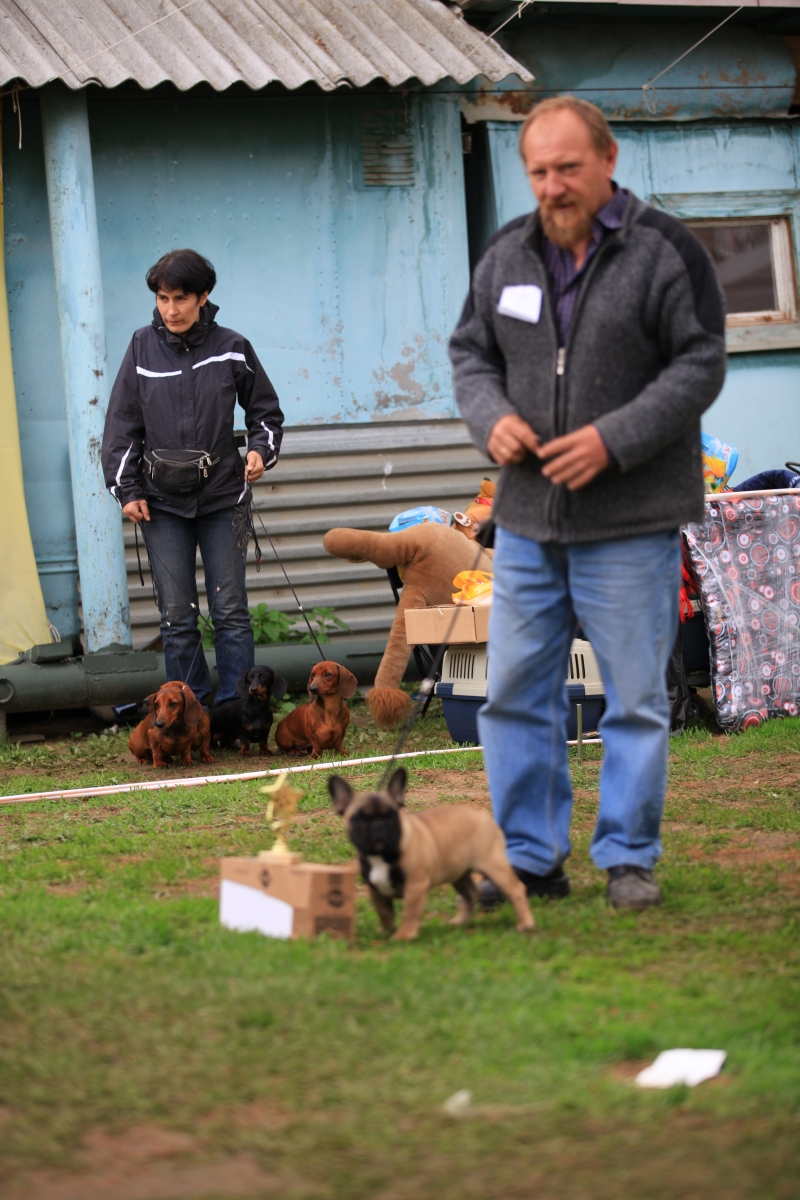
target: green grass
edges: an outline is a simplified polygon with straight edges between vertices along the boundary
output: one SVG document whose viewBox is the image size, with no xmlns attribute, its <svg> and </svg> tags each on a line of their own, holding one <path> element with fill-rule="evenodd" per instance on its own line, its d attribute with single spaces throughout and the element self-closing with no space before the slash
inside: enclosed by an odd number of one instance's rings
<svg viewBox="0 0 800 1200">
<path fill-rule="evenodd" d="M 385 942 L 366 897 L 358 900 L 358 936 L 352 947 L 329 939 L 287 944 L 221 929 L 213 887 L 220 855 L 254 853 L 268 843 L 258 782 L 0 808 L 0 1192 L 15 1198 L 263 1196 L 436 1200 L 440 1197 L 555 1200 L 688 1197 L 785 1198 L 800 1196 L 800 1005 L 797 943 L 800 902 L 800 721 L 784 721 L 731 738 L 697 732 L 673 741 L 660 878 L 665 905 L 645 914 L 624 915 L 605 909 L 602 879 L 588 858 L 601 751 L 587 747 L 582 768 L 572 757 L 576 797 L 570 898 L 558 903 L 535 902 L 536 937 L 517 935 L 509 909 L 481 916 L 469 930 L 447 924 L 456 909 L 450 891 L 432 894 L 420 939 L 409 946 Z M 111 735 L 70 746 L 0 750 L 0 786 L 5 793 L 143 775 L 122 759 L 120 737 Z M 643 1093 L 630 1084 L 637 1067 L 673 1046 L 719 1047 L 730 1055 L 722 1077 L 697 1088 Z M 410 805 L 486 799 L 480 754 L 411 760 Z M 319 771 L 297 780 L 306 792 L 292 842 L 310 860 L 336 862 L 353 857 Z M 381 753 L 391 741 L 361 716 L 348 743 L 351 754 Z M 423 749 L 447 744 L 438 712 L 413 735 Z M 445 1099 L 463 1087 L 473 1092 L 473 1107 L 459 1120 L 442 1113 Z M 102 1190 L 100 1144 L 122 1175 Z M 376 780 L 381 768 L 361 767 L 348 773 L 360 786 Z"/>
</svg>

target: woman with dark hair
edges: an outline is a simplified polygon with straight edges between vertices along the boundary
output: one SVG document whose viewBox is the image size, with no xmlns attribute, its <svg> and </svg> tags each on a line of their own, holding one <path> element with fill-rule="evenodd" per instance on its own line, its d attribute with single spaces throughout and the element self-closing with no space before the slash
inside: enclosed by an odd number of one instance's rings
<svg viewBox="0 0 800 1200">
<path fill-rule="evenodd" d="M 212 264 L 192 249 L 166 253 L 147 273 L 146 282 L 157 298 L 152 324 L 135 332 L 112 390 L 105 426 L 102 460 L 107 486 L 127 516 L 142 529 L 156 587 L 168 679 L 182 680 L 207 706 L 211 687 L 206 660 L 199 646 L 196 552 L 198 545 L 204 568 L 208 606 L 215 627 L 218 682 L 215 704 L 236 698 L 235 681 L 254 664 L 254 647 L 244 578 L 250 519 L 250 485 L 277 463 L 284 420 L 276 394 L 250 343 L 239 334 L 216 324 L 217 307 L 207 299 L 217 280 Z M 237 400 L 244 411 L 248 433 L 248 452 L 244 464 L 233 437 L 234 406 Z"/>
</svg>

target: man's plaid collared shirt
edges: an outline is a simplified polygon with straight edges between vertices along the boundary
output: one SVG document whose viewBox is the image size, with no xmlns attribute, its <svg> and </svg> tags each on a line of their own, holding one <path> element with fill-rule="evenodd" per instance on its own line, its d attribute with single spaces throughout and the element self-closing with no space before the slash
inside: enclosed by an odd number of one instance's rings
<svg viewBox="0 0 800 1200">
<path fill-rule="evenodd" d="M 628 198 L 628 192 L 614 184 L 614 195 L 596 214 L 584 263 L 580 269 L 576 270 L 572 250 L 558 247 L 543 234 L 543 249 L 545 262 L 550 279 L 559 327 L 561 346 L 566 343 L 582 276 L 607 232 L 620 228 Z"/>
</svg>

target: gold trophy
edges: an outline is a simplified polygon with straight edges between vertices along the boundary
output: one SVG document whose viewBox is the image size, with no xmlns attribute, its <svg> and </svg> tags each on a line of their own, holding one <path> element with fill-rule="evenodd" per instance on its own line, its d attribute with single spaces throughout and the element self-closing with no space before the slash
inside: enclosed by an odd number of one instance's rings
<svg viewBox="0 0 800 1200">
<path fill-rule="evenodd" d="M 289 849 L 285 836 L 295 817 L 298 803 L 304 793 L 288 784 L 289 772 L 284 772 L 271 784 L 260 789 L 262 793 L 270 797 L 266 811 L 266 819 L 271 830 L 276 836 L 272 849 L 260 852 L 258 858 L 263 859 L 279 860 L 283 863 L 295 864 L 302 862 L 302 855 Z"/>
</svg>

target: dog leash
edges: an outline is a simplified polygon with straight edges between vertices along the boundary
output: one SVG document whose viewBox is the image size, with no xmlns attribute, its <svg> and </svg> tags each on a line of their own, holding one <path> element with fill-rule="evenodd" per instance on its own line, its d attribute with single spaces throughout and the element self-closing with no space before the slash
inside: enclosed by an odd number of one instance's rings
<svg viewBox="0 0 800 1200">
<path fill-rule="evenodd" d="M 264 523 L 260 513 L 253 508 L 253 495 L 251 485 L 247 484 L 250 494 L 250 500 L 248 505 L 249 519 L 249 530 L 254 539 L 257 569 L 260 570 L 261 552 L 257 537 L 253 520 L 253 511 L 257 515 L 264 535 L 267 539 L 279 564 L 299 610 L 307 624 L 309 632 L 318 651 L 321 661 L 325 661 L 325 655 L 322 650 L 316 634 L 293 586 L 275 545 Z"/>
<path fill-rule="evenodd" d="M 378 790 L 382 790 L 386 785 L 396 760 L 400 756 L 406 741 L 424 706 L 430 699 L 448 647 L 450 638 L 458 618 L 459 607 L 455 606 L 443 641 L 439 646 L 428 673 L 421 683 L 411 712 L 401 732 L 400 736 L 378 784 Z M 494 537 L 494 522 L 490 519 L 481 528 L 475 539 L 479 544 L 478 554 L 471 570 L 477 571 L 484 551 L 492 545 Z"/>
</svg>

